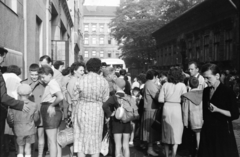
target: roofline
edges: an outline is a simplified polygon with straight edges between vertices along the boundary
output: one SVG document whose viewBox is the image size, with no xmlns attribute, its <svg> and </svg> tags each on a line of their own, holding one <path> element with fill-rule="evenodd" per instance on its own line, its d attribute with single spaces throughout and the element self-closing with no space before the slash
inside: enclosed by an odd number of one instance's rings
<svg viewBox="0 0 240 157">
<path fill-rule="evenodd" d="M 204 0 L 204 1 L 193 6 L 189 9 L 183 12 L 183 13 L 173 20 L 167 23 L 167 24 L 160 28 L 156 31 L 151 34 L 153 35 L 154 37 L 157 32 L 171 24 L 173 22 L 185 15 L 185 14 L 189 12 L 195 8 L 203 4 L 208 2 L 210 0 Z"/>
</svg>

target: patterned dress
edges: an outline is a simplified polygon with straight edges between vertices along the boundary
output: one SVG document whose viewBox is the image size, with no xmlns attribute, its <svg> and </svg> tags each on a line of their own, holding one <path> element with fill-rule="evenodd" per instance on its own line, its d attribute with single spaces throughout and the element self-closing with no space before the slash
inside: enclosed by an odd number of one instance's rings
<svg viewBox="0 0 240 157">
<path fill-rule="evenodd" d="M 73 119 L 74 135 L 74 152 L 80 152 L 86 154 L 95 154 L 100 153 L 101 147 L 103 127 L 104 117 L 104 113 L 102 108 L 103 102 L 107 101 L 109 94 L 109 86 L 107 81 L 101 76 L 95 73 L 90 72 L 90 73 L 79 79 L 77 81 L 74 88 L 74 94 L 77 101 L 75 108 Z"/>
</svg>

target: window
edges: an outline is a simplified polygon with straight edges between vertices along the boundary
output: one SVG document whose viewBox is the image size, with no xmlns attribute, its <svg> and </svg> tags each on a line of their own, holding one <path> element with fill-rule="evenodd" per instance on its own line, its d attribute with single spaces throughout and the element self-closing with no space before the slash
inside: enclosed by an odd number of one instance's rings
<svg viewBox="0 0 240 157">
<path fill-rule="evenodd" d="M 89 57 L 89 55 L 88 51 L 84 51 L 84 57 L 87 58 Z"/>
<path fill-rule="evenodd" d="M 96 24 L 92 24 L 92 32 L 96 32 Z"/>
<path fill-rule="evenodd" d="M 89 31 L 89 24 L 84 24 L 84 31 L 87 32 Z"/>
<path fill-rule="evenodd" d="M 104 52 L 102 51 L 100 51 L 100 57 L 103 58 L 104 56 Z"/>
<path fill-rule="evenodd" d="M 99 32 L 102 33 L 104 32 L 104 24 L 100 24 L 100 27 Z"/>
<path fill-rule="evenodd" d="M 17 13 L 17 4 L 18 4 L 17 0 L 0 0 L 7 5 L 10 9 L 16 13 Z"/>
<path fill-rule="evenodd" d="M 92 44 L 96 44 L 97 43 L 96 38 L 97 37 L 93 37 L 92 40 Z"/>
<path fill-rule="evenodd" d="M 204 52 L 203 57 L 204 61 L 208 61 L 211 60 L 211 54 L 208 52 L 210 52 L 209 49 L 209 35 L 208 35 L 204 37 Z"/>
<path fill-rule="evenodd" d="M 111 58 L 111 52 L 108 52 L 108 58 Z"/>
<path fill-rule="evenodd" d="M 96 51 L 92 51 L 92 56 L 96 56 Z"/>
<path fill-rule="evenodd" d="M 108 43 L 110 46 L 112 42 L 111 41 L 111 37 L 108 37 Z"/>
<path fill-rule="evenodd" d="M 117 51 L 116 56 L 117 57 L 119 57 L 119 53 Z"/>
<path fill-rule="evenodd" d="M 104 44 L 104 37 L 100 37 L 100 44 Z"/>
<path fill-rule="evenodd" d="M 193 59 L 194 57 L 193 58 L 192 47 L 192 40 L 189 40 L 188 42 L 187 49 L 188 47 L 188 51 L 189 59 Z"/>
<path fill-rule="evenodd" d="M 86 37 L 84 39 L 84 44 L 89 44 L 89 39 L 90 38 Z"/>
<path fill-rule="evenodd" d="M 200 59 L 200 55 L 201 51 L 200 46 L 200 39 L 197 39 L 196 42 L 196 48 L 195 46 L 196 50 L 196 59 Z"/>
<path fill-rule="evenodd" d="M 214 45 L 213 50 L 214 48 L 212 56 L 213 60 L 216 60 L 214 61 L 218 60 L 218 55 L 220 54 L 217 54 L 221 52 L 219 51 L 220 43 L 220 33 L 215 33 L 214 38 Z"/>
<path fill-rule="evenodd" d="M 232 31 L 231 30 L 227 30 L 225 33 L 225 54 L 224 58 L 227 60 L 230 60 L 232 57 L 233 48 L 232 37 Z"/>
<path fill-rule="evenodd" d="M 42 20 L 37 16 L 36 15 L 36 20 L 35 35 L 36 33 L 35 38 L 35 54 L 36 58 L 39 58 L 39 55 L 42 55 L 42 45 L 43 41 L 42 32 Z"/>
</svg>

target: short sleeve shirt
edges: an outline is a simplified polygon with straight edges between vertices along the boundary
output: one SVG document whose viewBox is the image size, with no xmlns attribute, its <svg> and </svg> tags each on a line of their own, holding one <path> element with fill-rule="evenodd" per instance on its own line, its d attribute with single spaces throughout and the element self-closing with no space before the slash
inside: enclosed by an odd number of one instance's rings
<svg viewBox="0 0 240 157">
<path fill-rule="evenodd" d="M 54 96 L 55 93 L 60 92 L 61 92 L 60 86 L 59 86 L 58 82 L 54 79 L 52 79 L 47 85 L 45 88 L 42 98 L 42 101 L 40 102 L 46 102 L 53 103 L 55 101 L 56 97 L 57 96 Z"/>
</svg>

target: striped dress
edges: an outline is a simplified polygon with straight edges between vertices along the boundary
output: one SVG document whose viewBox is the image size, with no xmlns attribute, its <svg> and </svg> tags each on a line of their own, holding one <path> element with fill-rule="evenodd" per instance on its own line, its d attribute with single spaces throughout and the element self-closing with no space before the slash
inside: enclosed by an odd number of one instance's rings
<svg viewBox="0 0 240 157">
<path fill-rule="evenodd" d="M 90 72 L 90 73 L 79 79 L 77 81 L 74 88 L 74 94 L 78 101 L 75 107 L 75 111 L 73 111 L 74 117 L 73 115 L 74 137 L 74 152 L 80 152 L 86 154 L 95 154 L 100 153 L 101 149 L 102 135 L 103 129 L 104 113 L 102 108 L 102 104 L 108 99 L 109 95 L 109 86 L 107 81 L 101 76 L 95 73 Z"/>
</svg>

